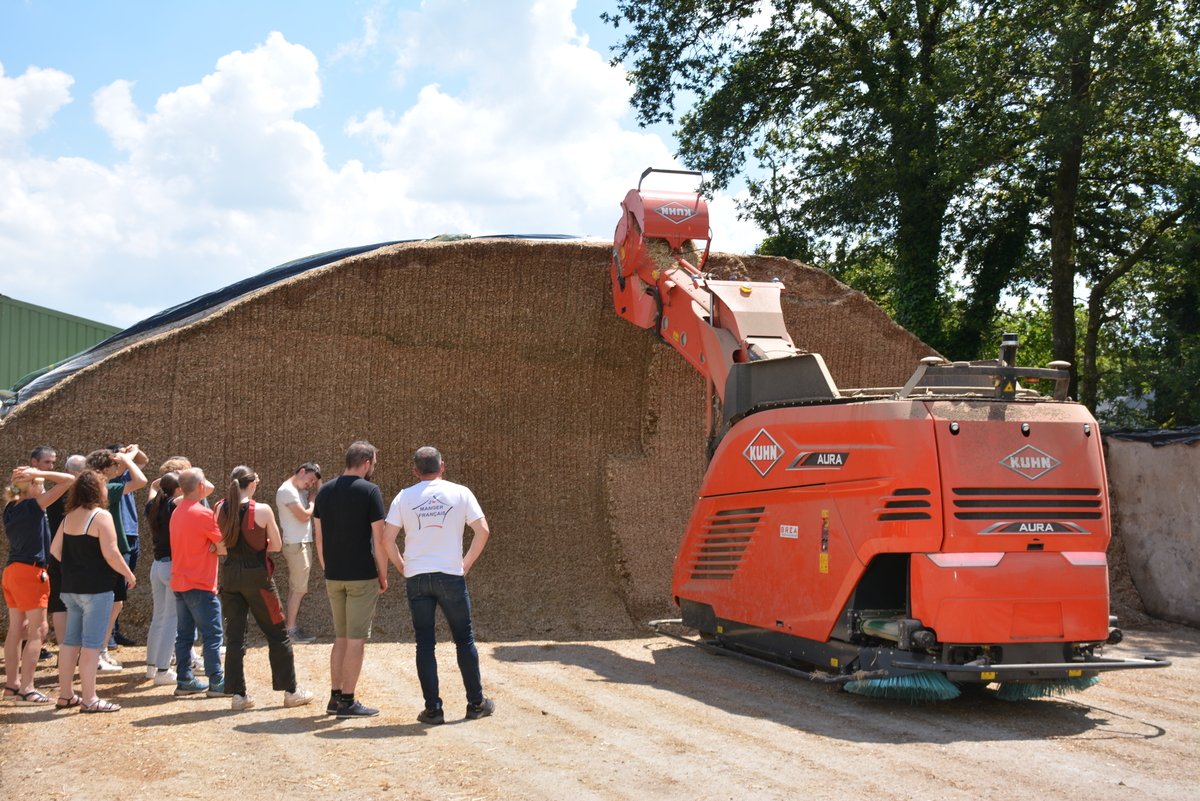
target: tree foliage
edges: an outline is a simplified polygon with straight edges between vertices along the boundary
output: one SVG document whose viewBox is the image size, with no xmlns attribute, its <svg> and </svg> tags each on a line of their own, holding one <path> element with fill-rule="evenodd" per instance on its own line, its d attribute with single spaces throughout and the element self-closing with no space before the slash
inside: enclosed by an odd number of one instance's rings
<svg viewBox="0 0 1200 801">
<path fill-rule="evenodd" d="M 1047 293 L 1054 357 L 1083 363 L 1083 398 L 1094 406 L 1101 383 L 1100 350 L 1124 340 L 1103 335 L 1124 313 L 1114 305 L 1152 264 L 1184 251 L 1163 243 L 1194 214 L 1200 144 L 1200 40 L 1197 36 L 1198 0 L 1024 0 L 1006 3 L 941 0 L 620 0 L 609 21 L 628 30 L 615 60 L 626 63 L 640 120 L 676 123 L 682 161 L 709 174 L 709 188 L 724 188 L 737 176 L 747 177 L 750 196 L 741 211 L 768 232 L 760 251 L 814 262 L 881 301 L 903 325 L 953 358 L 974 358 L 991 349 L 1002 298 Z M 1089 294 L 1082 349 L 1076 345 L 1078 280 L 1083 279 Z"/>
</svg>

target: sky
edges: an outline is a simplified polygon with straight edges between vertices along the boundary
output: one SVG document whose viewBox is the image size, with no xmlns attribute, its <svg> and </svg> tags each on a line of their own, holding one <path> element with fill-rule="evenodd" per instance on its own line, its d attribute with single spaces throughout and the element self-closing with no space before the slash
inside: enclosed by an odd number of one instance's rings
<svg viewBox="0 0 1200 801">
<path fill-rule="evenodd" d="M 622 200 L 646 167 L 679 168 L 669 127 L 638 127 L 623 68 L 610 66 L 610 48 L 623 35 L 598 19 L 614 0 L 266 0 L 196 3 L 0 0 L 0 294 L 122 328 L 191 298 L 291 260 L 330 249 L 443 234 L 566 234 L 610 238 Z M 752 224 L 737 220 L 734 191 L 710 202 L 715 251 L 750 253 L 763 236 Z"/>
</svg>

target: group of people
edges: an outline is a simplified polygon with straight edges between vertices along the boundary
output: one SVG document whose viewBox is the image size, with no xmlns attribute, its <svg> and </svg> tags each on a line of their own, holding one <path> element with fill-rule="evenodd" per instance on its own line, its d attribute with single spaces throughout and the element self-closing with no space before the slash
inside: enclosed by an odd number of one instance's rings
<svg viewBox="0 0 1200 801">
<path fill-rule="evenodd" d="M 150 577 L 154 609 L 146 645 L 146 676 L 157 685 L 174 684 L 176 696 L 230 697 L 234 711 L 256 706 L 246 687 L 244 663 L 248 619 L 252 616 L 266 639 L 274 690 L 283 692 L 284 707 L 307 705 L 315 696 L 297 683 L 292 644 L 315 641 L 296 622 L 308 584 L 312 545 L 324 571 L 335 634 L 330 660 L 331 695 L 325 712 L 343 719 L 378 715 L 355 696 L 379 594 L 388 589 L 388 564 L 402 572 L 416 637 L 416 664 L 425 704 L 417 719 L 432 726 L 445 722 L 435 655 L 435 613 L 440 607 L 454 637 L 470 720 L 493 714 L 495 703 L 484 696 L 465 577 L 486 545 L 490 531 L 477 500 L 468 488 L 444 480 L 445 462 L 436 448 L 419 448 L 414 457 L 415 484 L 397 494 L 386 512 L 380 488 L 371 481 L 378 463 L 378 449 L 362 440 L 347 449 L 343 474 L 324 484 L 318 464 L 305 462 L 276 490 L 279 524 L 269 505 L 254 501 L 260 476 L 244 464 L 232 470 L 225 498 L 210 506 L 213 484 L 183 456 L 164 462 L 144 509 L 155 552 Z M 138 525 L 133 493 L 148 483 L 142 469 L 149 461 L 137 445 L 115 446 L 67 459 L 65 472 L 55 472 L 56 452 L 50 447 L 35 448 L 27 465 L 13 469 L 2 516 L 10 554 L 2 578 L 9 623 L 5 646 L 5 701 L 93 712 L 118 712 L 120 705 L 97 696 L 96 678 L 99 671 L 122 668 L 107 652 L 127 592 L 136 585 Z M 59 645 L 59 693 L 56 701 L 34 688 L 34 675 L 51 615 Z M 275 587 L 272 554 L 282 553 L 288 564 L 289 588 L 285 611 Z M 475 533 L 469 550 L 463 554 L 463 536 L 468 525 Z M 199 659 L 193 648 L 198 633 L 202 647 Z M 206 682 L 195 676 L 202 661 Z"/>
</svg>

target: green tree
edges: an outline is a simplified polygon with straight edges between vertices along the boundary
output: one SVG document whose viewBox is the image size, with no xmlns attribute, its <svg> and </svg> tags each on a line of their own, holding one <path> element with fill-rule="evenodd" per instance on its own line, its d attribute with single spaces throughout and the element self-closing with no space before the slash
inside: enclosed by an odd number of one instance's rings
<svg viewBox="0 0 1200 801">
<path fill-rule="evenodd" d="M 695 100 L 679 120 L 680 155 L 685 163 L 710 175 L 710 188 L 723 188 L 744 169 L 751 155 L 768 177 L 751 179 L 747 211 L 771 236 L 770 243 L 840 239 L 844 253 L 885 248 L 891 257 L 890 298 L 897 320 L 935 347 L 944 346 L 946 260 L 942 256 L 952 199 L 1013 147 L 1020 121 L 998 99 L 1011 92 L 1012 70 L 999 68 L 1010 56 L 1003 46 L 976 47 L 994 14 L 991 4 L 960 3 L 953 0 L 854 2 L 780 0 L 772 4 L 741 0 L 622 0 L 608 21 L 631 28 L 616 58 L 627 63 L 635 90 L 633 101 L 642 122 L 675 121 L 675 98 L 685 94 Z"/>
<path fill-rule="evenodd" d="M 1079 364 L 1076 292 L 1081 277 L 1090 291 L 1084 341 L 1083 395 L 1094 406 L 1099 386 L 1098 350 L 1104 324 L 1120 315 L 1109 298 L 1154 255 L 1159 241 L 1191 213 L 1197 155 L 1200 76 L 1197 0 L 1025 0 L 1015 3 L 885 0 L 875 2 L 707 0 L 621 0 L 609 21 L 630 28 L 616 60 L 626 62 L 642 121 L 675 121 L 675 98 L 687 97 L 691 108 L 677 119 L 681 159 L 707 172 L 714 188 L 724 187 L 754 159 L 745 212 L 769 233 L 761 251 L 809 258 L 878 297 L 881 273 L 886 276 L 886 304 L 901 323 L 954 359 L 976 357 L 988 346 L 1004 293 L 1048 289 L 1054 357 Z M 959 297 L 951 297 L 947 276 L 952 268 L 965 279 Z"/>
<path fill-rule="evenodd" d="M 1200 220 L 1193 216 L 1159 240 L 1155 255 L 1113 287 L 1110 298 L 1112 307 L 1120 311 L 1101 332 L 1096 347 L 1099 404 L 1098 415 L 1104 423 L 1134 427 L 1200 426 Z"/>
<path fill-rule="evenodd" d="M 1034 182 L 1046 187 L 1049 288 L 1055 358 L 1079 364 L 1075 307 L 1077 277 L 1083 275 L 1089 285 L 1088 311 L 1079 394 L 1085 403 L 1095 409 L 1098 388 L 1097 349 L 1101 328 L 1112 316 L 1105 311 L 1106 297 L 1116 283 L 1143 262 L 1161 238 L 1195 206 L 1196 160 L 1200 153 L 1195 114 L 1200 105 L 1200 40 L 1197 36 L 1197 3 L 1167 0 L 1047 0 L 1013 6 L 1012 26 L 1030 33 L 1021 46 L 1024 83 L 1015 101 L 1027 110 L 1034 148 L 1026 174 L 1043 175 Z"/>
</svg>

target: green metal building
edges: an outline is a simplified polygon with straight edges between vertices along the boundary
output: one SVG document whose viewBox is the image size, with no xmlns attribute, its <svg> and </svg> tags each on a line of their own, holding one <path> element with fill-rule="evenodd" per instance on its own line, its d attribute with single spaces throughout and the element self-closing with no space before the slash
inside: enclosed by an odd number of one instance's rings
<svg viewBox="0 0 1200 801">
<path fill-rule="evenodd" d="M 0 389 L 10 389 L 24 377 L 70 357 L 108 338 L 122 329 L 0 295 Z"/>
</svg>

